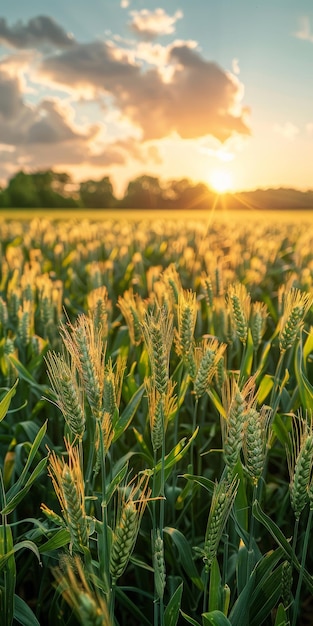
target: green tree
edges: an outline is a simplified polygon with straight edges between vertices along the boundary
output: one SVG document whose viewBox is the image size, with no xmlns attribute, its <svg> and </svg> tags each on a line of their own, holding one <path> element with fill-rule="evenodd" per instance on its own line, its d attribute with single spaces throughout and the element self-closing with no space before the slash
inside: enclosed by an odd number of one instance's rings
<svg viewBox="0 0 313 626">
<path fill-rule="evenodd" d="M 35 208 L 40 206 L 40 201 L 37 189 L 32 176 L 27 174 L 23 171 L 19 171 L 15 176 L 10 179 L 6 190 L 8 198 L 8 206 L 22 208 Z"/>
<path fill-rule="evenodd" d="M 40 205 L 43 207 L 56 208 L 73 208 L 81 206 L 79 196 L 70 178 L 69 174 L 55 172 L 50 170 L 36 172 L 32 175 L 40 200 Z"/>
<path fill-rule="evenodd" d="M 103 177 L 100 181 L 90 180 L 85 181 L 80 184 L 80 196 L 83 206 L 87 208 L 110 208 L 116 205 L 116 199 L 113 193 L 113 187 L 109 178 L 110 177 Z"/>
<path fill-rule="evenodd" d="M 214 195 L 203 182 L 194 184 L 187 178 L 183 178 L 178 180 L 171 180 L 167 182 L 166 193 L 168 200 L 168 205 L 176 209 L 208 209 Z"/>
<path fill-rule="evenodd" d="M 120 206 L 124 208 L 151 209 L 160 209 L 164 207 L 164 193 L 163 189 L 160 185 L 159 179 L 155 177 L 144 175 L 133 180 L 128 185 L 126 193 L 120 204 Z"/>
<path fill-rule="evenodd" d="M 80 206 L 79 198 L 75 191 L 71 182 L 70 176 L 66 173 L 58 173 L 51 170 L 45 170 L 27 174 L 21 171 L 11 178 L 6 189 L 7 201 L 7 206 L 23 208 L 74 208 Z"/>
<path fill-rule="evenodd" d="M 8 194 L 6 189 L 0 188 L 0 208 L 4 208 L 9 206 L 9 199 Z"/>
</svg>

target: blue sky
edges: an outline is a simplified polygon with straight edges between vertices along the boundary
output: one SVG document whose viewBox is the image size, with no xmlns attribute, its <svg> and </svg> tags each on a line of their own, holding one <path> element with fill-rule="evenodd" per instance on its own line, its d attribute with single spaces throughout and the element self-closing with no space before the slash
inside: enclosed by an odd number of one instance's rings
<svg viewBox="0 0 313 626">
<path fill-rule="evenodd" d="M 237 190 L 283 186 L 304 189 L 312 188 L 313 108 L 313 3 L 309 0 L 264 0 L 257 2 L 246 0 L 173 0 L 169 2 L 148 0 L 34 0 L 2 1 L 0 9 L 0 179 L 3 183 L 19 169 L 31 170 L 49 167 L 70 173 L 74 180 L 110 176 L 118 194 L 122 193 L 129 180 L 144 173 L 164 179 L 188 177 L 217 187 Z"/>
</svg>

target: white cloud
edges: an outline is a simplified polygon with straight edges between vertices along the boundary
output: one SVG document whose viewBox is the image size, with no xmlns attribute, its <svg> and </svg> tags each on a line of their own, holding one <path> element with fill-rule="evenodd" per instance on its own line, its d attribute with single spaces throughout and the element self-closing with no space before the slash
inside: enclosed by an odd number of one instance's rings
<svg viewBox="0 0 313 626">
<path fill-rule="evenodd" d="M 313 43 L 313 35 L 311 31 L 310 21 L 308 17 L 307 16 L 303 16 L 300 21 L 300 25 L 299 30 L 294 33 L 294 36 L 299 39 L 309 41 Z"/>
<path fill-rule="evenodd" d="M 1 142 L 8 145 L 30 145 L 39 143 L 47 145 L 66 141 L 85 140 L 94 134 L 94 129 L 90 128 L 84 132 L 74 127 L 71 118 L 71 111 L 57 99 L 43 99 L 36 105 L 25 102 L 19 80 L 0 70 L 0 132 Z"/>
<path fill-rule="evenodd" d="M 121 8 L 128 8 L 129 4 L 129 0 L 121 0 L 120 4 Z"/>
<path fill-rule="evenodd" d="M 284 138 L 290 141 L 294 140 L 295 138 L 299 133 L 300 132 L 298 127 L 291 122 L 286 122 L 283 124 L 278 124 L 274 125 L 274 131 L 278 134 L 282 136 Z"/>
<path fill-rule="evenodd" d="M 232 61 L 232 70 L 235 75 L 239 75 L 240 73 L 239 60 L 236 58 L 235 57 Z"/>
<path fill-rule="evenodd" d="M 246 122 L 247 111 L 241 104 L 243 89 L 237 78 L 226 72 L 216 64 L 203 58 L 200 53 L 185 43 L 168 46 L 167 66 L 172 68 L 171 76 L 164 79 L 160 70 L 152 67 L 144 71 L 138 63 L 130 61 L 128 53 L 113 44 L 108 45 L 102 42 L 94 42 L 87 44 L 78 44 L 56 56 L 51 56 L 43 61 L 41 71 L 46 80 L 65 85 L 73 90 L 78 89 L 93 89 L 95 93 L 105 93 L 109 95 L 117 108 L 136 126 L 141 129 L 143 140 L 157 139 L 175 133 L 186 139 L 211 134 L 224 141 L 234 133 L 249 134 L 249 129 Z"/>
<path fill-rule="evenodd" d="M 150 11 L 147 9 L 143 9 L 140 11 L 131 11 L 132 20 L 129 25 L 132 31 L 144 38 L 152 39 L 161 35 L 168 35 L 175 32 L 175 25 L 178 19 L 182 19 L 183 15 L 182 11 L 178 10 L 172 16 L 168 14 L 162 8 L 158 8 L 154 11 Z"/>
<path fill-rule="evenodd" d="M 215 138 L 211 136 L 204 137 L 200 138 L 197 142 L 199 152 L 223 162 L 228 162 L 233 161 L 236 155 L 241 152 L 246 144 L 247 138 L 239 135 L 234 135 L 223 143 L 219 141 Z"/>
<path fill-rule="evenodd" d="M 0 139 L 3 147 L 0 151 L 0 177 L 10 175 L 23 166 L 28 169 L 63 168 L 77 175 L 89 166 L 100 173 L 104 170 L 111 174 L 127 169 L 127 177 L 138 167 L 156 170 L 166 158 L 164 142 L 171 141 L 182 146 L 195 146 L 198 153 L 201 138 L 211 138 L 216 157 L 222 160 L 231 159 L 234 151 L 227 145 L 234 137 L 246 137 L 250 134 L 246 110 L 243 106 L 243 86 L 235 75 L 237 60 L 233 63 L 233 73 L 225 71 L 215 63 L 206 59 L 197 47 L 197 42 L 177 39 L 165 46 L 150 40 L 158 35 L 174 33 L 176 21 L 182 17 L 180 10 L 171 16 L 161 9 L 154 11 L 140 11 L 131 13 L 133 21 L 145 37 L 135 42 L 113 35 L 111 40 L 80 43 L 70 36 L 54 20 L 38 18 L 10 27 L 0 19 L 0 38 L 11 50 L 7 56 L 0 58 Z M 130 3 L 123 1 L 124 8 Z"/>
</svg>

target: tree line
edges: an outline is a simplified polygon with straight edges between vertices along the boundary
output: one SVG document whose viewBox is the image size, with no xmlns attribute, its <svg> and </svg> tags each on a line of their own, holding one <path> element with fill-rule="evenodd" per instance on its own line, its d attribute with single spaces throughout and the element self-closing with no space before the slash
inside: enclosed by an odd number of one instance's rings
<svg viewBox="0 0 313 626">
<path fill-rule="evenodd" d="M 20 171 L 11 178 L 5 188 L 0 189 L 0 208 L 90 208 L 94 209 L 109 208 L 167 209 L 172 208 L 184 208 L 207 209 L 214 195 L 204 183 L 194 183 L 188 179 L 172 180 L 162 185 L 158 178 L 146 175 L 141 176 L 129 182 L 123 198 L 117 198 L 114 194 L 113 186 L 109 177 L 106 176 L 99 180 L 87 180 L 74 185 L 68 173 L 59 173 L 50 170 L 27 173 Z"/>
<path fill-rule="evenodd" d="M 187 178 L 176 180 L 161 181 L 156 177 L 145 175 L 136 178 L 130 181 L 122 198 L 116 198 L 109 176 L 105 176 L 99 180 L 88 179 L 77 184 L 72 182 L 71 177 L 66 173 L 60 173 L 48 170 L 29 173 L 20 170 L 9 180 L 7 186 L 0 189 L 0 208 L 60 208 L 111 209 L 115 208 L 144 209 L 184 209 L 207 210 L 214 206 L 218 209 L 276 209 L 313 209 L 313 190 L 303 191 L 291 188 L 263 189 L 227 194 L 220 198 L 203 182 L 195 183 Z"/>
</svg>

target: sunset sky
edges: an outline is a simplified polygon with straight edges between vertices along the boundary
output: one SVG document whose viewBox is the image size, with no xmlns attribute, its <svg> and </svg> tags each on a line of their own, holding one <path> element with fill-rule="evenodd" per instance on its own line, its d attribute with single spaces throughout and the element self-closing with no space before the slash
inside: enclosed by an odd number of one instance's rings
<svg viewBox="0 0 313 626">
<path fill-rule="evenodd" d="M 144 173 L 166 179 L 187 177 L 217 187 L 238 190 L 284 186 L 304 190 L 313 188 L 313 0 L 217 0 L 53 0 L 2 0 L 0 10 L 0 178 L 3 183 L 18 170 L 30 171 L 47 168 L 69 172 L 76 181 L 110 175 L 117 196 L 122 194 L 128 181 Z"/>
</svg>

